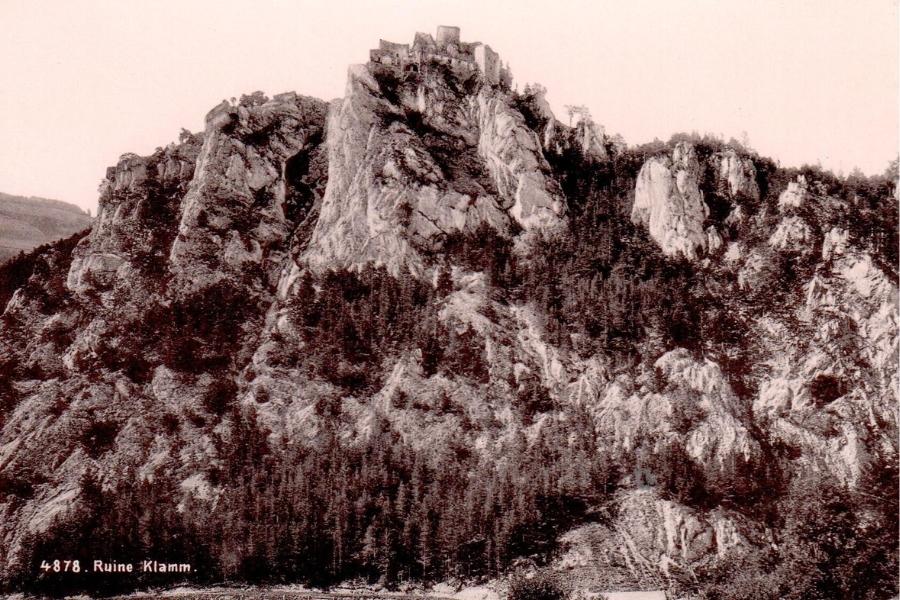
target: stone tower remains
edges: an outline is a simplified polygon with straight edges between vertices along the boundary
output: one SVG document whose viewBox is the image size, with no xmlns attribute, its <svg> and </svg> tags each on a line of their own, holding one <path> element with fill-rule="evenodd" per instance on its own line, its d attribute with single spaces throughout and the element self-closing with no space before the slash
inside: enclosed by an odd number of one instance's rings
<svg viewBox="0 0 900 600">
<path fill-rule="evenodd" d="M 459 45 L 460 41 L 460 28 L 455 26 L 438 26 L 437 30 L 436 39 L 437 46 L 441 48 L 446 48 L 448 45 L 453 44 Z"/>
<path fill-rule="evenodd" d="M 464 80 L 477 72 L 486 83 L 509 89 L 512 82 L 512 75 L 508 67 L 502 65 L 498 54 L 488 46 L 479 42 L 462 42 L 460 38 L 460 28 L 455 26 L 438 26 L 435 38 L 426 33 L 419 32 L 415 34 L 412 46 L 381 40 L 378 48 L 370 51 L 370 62 L 379 65 L 404 72 L 418 72 L 423 67 L 435 64 L 447 65 L 457 77 Z"/>
</svg>

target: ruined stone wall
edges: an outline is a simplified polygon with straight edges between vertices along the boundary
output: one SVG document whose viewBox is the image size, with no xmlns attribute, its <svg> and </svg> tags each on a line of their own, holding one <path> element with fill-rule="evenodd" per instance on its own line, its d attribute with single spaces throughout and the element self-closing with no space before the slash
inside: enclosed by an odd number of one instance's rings
<svg viewBox="0 0 900 600">
<path fill-rule="evenodd" d="M 437 29 L 437 33 L 436 42 L 439 47 L 445 47 L 450 44 L 459 44 L 460 40 L 460 28 L 452 26 L 439 26 Z"/>
<path fill-rule="evenodd" d="M 500 66 L 499 55 L 486 45 L 480 45 L 476 47 L 474 52 L 476 64 L 481 71 L 486 81 L 491 84 L 498 84 L 500 81 Z"/>
<path fill-rule="evenodd" d="M 511 73 L 501 65 L 498 53 L 480 42 L 464 43 L 459 40 L 460 31 L 458 27 L 439 26 L 436 41 L 429 34 L 417 33 L 411 50 L 409 44 L 399 44 L 380 39 L 379 48 L 370 51 L 370 62 L 401 68 L 414 68 L 412 64 L 435 63 L 449 65 L 459 77 L 468 77 L 477 69 L 489 84 L 510 87 L 512 80 Z"/>
</svg>

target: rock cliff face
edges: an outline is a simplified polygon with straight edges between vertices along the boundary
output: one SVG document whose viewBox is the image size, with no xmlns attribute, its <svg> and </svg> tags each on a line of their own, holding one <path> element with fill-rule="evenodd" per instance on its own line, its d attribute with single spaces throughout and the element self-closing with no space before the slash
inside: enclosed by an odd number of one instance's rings
<svg viewBox="0 0 900 600">
<path fill-rule="evenodd" d="M 718 557 L 723 557 L 749 543 L 747 536 L 754 538 L 760 534 L 741 516 L 721 510 L 701 513 L 660 498 L 650 488 L 623 494 L 619 499 L 620 519 L 615 526 L 593 523 L 569 531 L 562 537 L 562 554 L 555 567 L 576 586 L 601 585 L 605 590 L 637 587 L 647 589 L 665 589 L 669 578 L 685 574 L 685 569 L 701 571 Z M 635 573 L 641 583 L 635 587 Z"/>
<path fill-rule="evenodd" d="M 787 189 L 783 191 L 779 197 L 778 202 L 779 209 L 799 208 L 803 206 L 809 194 L 808 185 L 805 176 L 799 176 L 796 181 L 789 182 Z"/>
<path fill-rule="evenodd" d="M 693 146 L 687 143 L 678 143 L 671 156 L 653 157 L 642 167 L 637 179 L 632 216 L 633 221 L 647 227 L 650 234 L 665 254 L 670 256 L 681 255 L 689 259 L 695 259 L 707 251 L 708 239 L 704 226 L 709 210 L 703 199 L 698 180 L 700 168 Z"/>
<path fill-rule="evenodd" d="M 738 457 L 749 459 L 759 457 L 759 448 L 742 421 L 744 408 L 729 386 L 718 366 L 710 362 L 698 363 L 683 348 L 662 355 L 654 365 L 655 373 L 653 382 L 623 378 L 610 382 L 599 399 L 593 406 L 598 429 L 620 444 L 632 447 L 640 437 L 656 435 L 661 441 L 668 437 L 681 437 L 687 452 L 712 473 L 723 464 Z"/>
<path fill-rule="evenodd" d="M 296 187 L 303 187 L 311 157 L 323 140 L 326 106 L 321 101 L 290 94 L 282 94 L 260 105 L 232 107 L 224 103 L 207 115 L 203 144 L 197 158 L 194 177 L 180 206 L 178 232 L 170 251 L 170 267 L 180 288 L 209 286 L 221 277 L 244 277 L 254 274 L 264 286 L 270 286 L 277 281 L 279 270 L 288 249 L 288 242 L 296 223 L 304 218 L 315 200 L 307 189 L 305 199 Z"/>
<path fill-rule="evenodd" d="M 328 125 L 329 184 L 309 247 L 302 260 L 316 268 L 343 267 L 371 262 L 388 265 L 394 273 L 408 268 L 420 273 L 424 267 L 421 252 L 439 250 L 446 235 L 477 230 L 482 223 L 509 236 L 514 229 L 549 231 L 563 226 L 566 207 L 557 183 L 550 176 L 535 133 L 526 128 L 520 114 L 510 108 L 508 93 L 486 88 L 469 95 L 452 88 L 441 73 L 424 73 L 413 82 L 402 81 L 371 67 L 357 66 L 350 68 L 345 98 L 334 105 Z"/>
<path fill-rule="evenodd" d="M 101 185 L 97 219 L 89 236 L 76 248 L 67 278 L 67 287 L 77 294 L 107 291 L 139 263 L 160 262 L 171 241 L 169 233 L 174 220 L 174 212 L 180 201 L 177 194 L 184 193 L 192 176 L 199 144 L 195 141 L 177 146 L 171 145 L 161 152 L 151 157 L 142 157 L 132 154 L 123 154 L 116 166 L 109 168 Z M 163 193 L 157 195 L 153 193 L 157 188 Z"/>
<path fill-rule="evenodd" d="M 663 585 L 771 545 L 770 523 L 758 507 L 783 479 L 821 472 L 853 489 L 878 457 L 897 455 L 897 289 L 885 240 L 871 233 L 878 216 L 852 193 L 804 174 L 778 171 L 758 156 L 700 140 L 668 145 L 663 153 L 623 147 L 587 118 L 571 128 L 556 120 L 541 94 L 523 94 L 433 65 L 410 72 L 372 63 L 350 67 L 344 98 L 327 103 L 291 93 L 222 103 L 207 115 L 205 129 L 146 157 L 126 154 L 106 174 L 92 231 L 70 252 L 57 246 L 35 257 L 33 271 L 17 282 L 0 324 L 0 482 L 14 490 L 0 498 L 0 573 L 21 574 L 32 542 L 85 509 L 83 474 L 97 471 L 106 490 L 127 482 L 172 479 L 180 515 L 193 506 L 213 516 L 235 487 L 226 477 L 240 467 L 241 415 L 250 415 L 274 461 L 289 450 L 339 440 L 350 448 L 386 431 L 437 467 L 470 459 L 485 472 L 502 472 L 516 455 L 544 447 L 552 476 L 540 493 L 604 490 L 603 502 L 578 516 L 590 521 L 564 535 L 558 567 L 618 585 Z M 892 198 L 893 188 L 882 181 L 876 199 Z"/>
<path fill-rule="evenodd" d="M 735 197 L 741 194 L 752 200 L 759 201 L 760 193 L 757 181 L 757 172 L 752 161 L 745 157 L 740 156 L 734 149 L 728 149 L 715 155 L 715 161 L 717 165 L 717 180 L 727 183 L 727 190 L 731 197 Z"/>
<path fill-rule="evenodd" d="M 897 335 L 897 308 L 896 287 L 888 281 L 884 273 L 873 266 L 871 257 L 847 246 L 848 233 L 841 229 L 832 229 L 826 234 L 821 266 L 805 286 L 805 304 L 798 307 L 798 318 L 804 322 L 814 343 L 790 345 L 781 352 L 776 367 L 763 384 L 753 407 L 755 413 L 773 420 L 775 429 L 781 436 L 804 448 L 806 468 L 826 471 L 851 484 L 858 480 L 870 460 L 869 453 L 893 443 L 884 437 L 885 432 L 876 424 L 894 420 L 891 406 L 897 402 L 898 370 L 897 355 L 900 345 Z"/>
<path fill-rule="evenodd" d="M 714 256 L 724 245 L 722 230 L 738 226 L 746 220 L 746 206 L 754 206 L 761 200 L 756 168 L 750 158 L 740 155 L 734 148 L 726 148 L 699 160 L 694 145 L 690 142 L 680 142 L 670 156 L 655 156 L 645 162 L 637 179 L 632 215 L 633 222 L 644 225 L 665 254 L 672 256 L 681 255 L 690 260 L 695 260 L 707 255 Z M 711 186 L 724 206 L 723 218 L 711 223 L 710 209 L 704 197 L 703 186 Z"/>
</svg>

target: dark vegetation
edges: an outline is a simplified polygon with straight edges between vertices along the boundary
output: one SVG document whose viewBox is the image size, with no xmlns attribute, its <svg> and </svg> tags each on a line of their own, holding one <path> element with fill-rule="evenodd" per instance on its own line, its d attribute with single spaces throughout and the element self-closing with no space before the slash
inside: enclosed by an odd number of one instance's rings
<svg viewBox="0 0 900 600">
<path fill-rule="evenodd" d="M 327 183 L 327 154 L 321 140 L 313 140 L 309 149 L 302 150 L 288 160 L 285 166 L 285 181 L 286 187 L 284 208 L 285 216 L 290 222 L 299 224 L 309 213 L 314 203 L 322 197 Z"/>
<path fill-rule="evenodd" d="M 169 478 L 160 475 L 152 481 L 128 481 L 111 489 L 104 489 L 96 471 L 87 470 L 79 485 L 82 501 L 74 514 L 68 514 L 64 520 L 56 520 L 43 535 L 28 535 L 25 540 L 25 566 L 14 578 L 12 586 L 45 597 L 57 597 L 76 592 L 86 591 L 103 595 L 124 592 L 140 587 L 167 585 L 172 582 L 173 574 L 139 573 L 95 573 L 92 568 L 94 560 L 123 563 L 132 562 L 137 572 L 142 561 L 152 557 L 175 563 L 190 563 L 194 572 L 208 575 L 211 570 L 199 538 L 176 507 L 177 484 Z M 52 563 L 57 557 L 79 562 L 80 573 L 46 571 L 41 569 L 42 562 Z"/>
<path fill-rule="evenodd" d="M 85 451 L 90 457 L 95 459 L 111 449 L 119 430 L 118 424 L 111 421 L 92 421 L 82 433 L 80 442 Z"/>
<path fill-rule="evenodd" d="M 21 290 L 28 303 L 40 313 L 50 315 L 69 304 L 69 296 L 65 286 L 65 279 L 72 260 L 72 252 L 80 240 L 89 234 L 88 229 L 67 238 L 37 247 L 26 254 L 22 253 L 0 266 L 0 314 L 4 311 L 17 290 Z M 19 397 L 13 385 L 16 379 L 38 378 L 45 375 L 40 366 L 25 361 L 11 353 L 0 355 L 0 427 L 4 424 L 9 413 L 18 402 Z M 28 335 L 24 330 L 25 324 L 13 315 L 3 314 L 0 318 L 0 332 L 6 344 L 12 342 L 12 347 L 25 345 L 14 341 Z M 45 333 L 56 343 L 64 343 L 68 334 L 52 328 Z"/>
<path fill-rule="evenodd" d="M 86 373 L 96 374 L 102 369 L 122 372 L 137 383 L 148 383 L 156 366 L 161 364 L 178 371 L 193 374 L 208 372 L 222 373 L 241 359 L 240 351 L 245 342 L 242 332 L 258 323 L 262 316 L 259 299 L 248 293 L 245 288 L 227 280 L 222 280 L 210 286 L 173 299 L 167 305 L 154 298 L 139 307 L 125 299 L 113 309 L 118 312 L 104 337 L 97 341 L 94 355 L 79 358 L 78 367 Z"/>
<path fill-rule="evenodd" d="M 41 303 L 44 310 L 50 312 L 58 305 L 58 299 L 53 297 L 53 291 L 59 291 L 62 297 L 62 281 L 60 277 L 64 278 L 72 259 L 72 252 L 80 240 L 90 233 L 87 229 L 67 238 L 39 246 L 27 253 L 21 252 L 15 257 L 0 266 L 0 314 L 18 288 L 26 287 L 25 291 L 32 300 L 36 299 Z M 42 286 L 48 278 L 54 287 L 49 293 Z M 37 276 L 33 285 L 25 286 L 32 275 Z M 60 261 L 51 263 L 47 261 Z"/>
<path fill-rule="evenodd" d="M 288 341 L 282 364 L 286 366 L 301 366 L 311 376 L 321 378 L 355 393 L 373 392 L 378 389 L 385 359 L 397 356 L 401 350 L 420 349 L 426 374 L 431 375 L 438 371 L 471 377 L 478 381 L 486 381 L 487 371 L 483 356 L 483 341 L 470 329 L 449 328 L 437 318 L 443 291 L 407 275 L 398 279 L 382 268 L 368 267 L 359 272 L 331 272 L 318 278 L 306 273 L 298 284 L 297 292 L 291 299 L 289 309 L 299 332 L 299 340 Z"/>
<path fill-rule="evenodd" d="M 168 562 L 190 562 L 194 572 L 183 579 L 204 583 L 219 581 L 283 582 L 302 581 L 325 587 L 354 576 L 391 587 L 404 580 L 438 581 L 451 577 L 469 579 L 501 573 L 517 555 L 548 552 L 558 535 L 577 522 L 587 506 L 603 501 L 615 476 L 608 460 L 597 457 L 589 418 L 578 419 L 569 427 L 549 430 L 531 447 L 521 437 L 510 444 L 503 465 L 488 464 L 462 448 L 437 456 L 414 451 L 384 424 L 363 444 L 348 444 L 332 429 L 314 446 L 290 445 L 278 454 L 271 452 L 252 414 L 230 412 L 234 429 L 228 440 L 220 440 L 224 471 L 213 478 L 227 483 L 215 507 L 194 498 L 179 512 L 175 482 L 160 473 L 153 482 L 125 483 L 106 491 L 90 471 L 81 482 L 82 503 L 78 513 L 26 542 L 28 566 L 19 583 L 25 590 L 56 595 L 81 591 L 108 593 L 173 581 L 151 573 L 122 576 L 44 574 L 35 579 L 41 560 L 50 555 L 80 560 L 83 566 L 98 557 L 137 562 L 149 556 L 165 557 Z"/>
<path fill-rule="evenodd" d="M 726 507 L 767 523 L 776 513 L 773 501 L 785 493 L 789 482 L 783 466 L 787 464 L 784 448 L 763 446 L 761 459 L 748 460 L 741 456 L 732 456 L 721 468 L 712 470 L 705 468 L 689 455 L 680 443 L 670 442 L 659 449 L 651 439 L 639 440 L 634 452 L 622 460 L 622 468 L 637 475 L 640 481 L 656 486 L 662 497 L 703 510 Z"/>
<path fill-rule="evenodd" d="M 824 406 L 832 402 L 843 395 L 847 392 L 847 386 L 846 382 L 839 378 L 832 375 L 819 374 L 811 383 L 809 391 L 815 403 L 819 406 Z"/>
<path fill-rule="evenodd" d="M 898 476 L 896 456 L 879 455 L 870 465 L 856 490 L 846 489 L 825 478 L 796 478 L 788 492 L 777 501 L 777 518 L 773 523 L 776 543 L 745 556 L 735 556 L 707 572 L 700 573 L 705 598 L 712 600 L 742 600 L 746 598 L 801 600 L 815 599 L 872 600 L 893 597 L 897 589 L 898 555 Z M 696 583 L 685 582 L 685 588 L 696 588 Z"/>
<path fill-rule="evenodd" d="M 540 572 L 529 578 L 520 575 L 513 578 L 509 583 L 508 600 L 564 600 L 569 596 L 558 580 L 558 576 L 551 574 Z"/>
<path fill-rule="evenodd" d="M 260 317 L 259 301 L 247 292 L 245 287 L 224 280 L 172 303 L 166 330 L 161 334 L 163 363 L 178 369 L 196 373 L 223 369 L 232 364 L 243 340 L 240 334 L 248 324 L 255 323 Z"/>
</svg>

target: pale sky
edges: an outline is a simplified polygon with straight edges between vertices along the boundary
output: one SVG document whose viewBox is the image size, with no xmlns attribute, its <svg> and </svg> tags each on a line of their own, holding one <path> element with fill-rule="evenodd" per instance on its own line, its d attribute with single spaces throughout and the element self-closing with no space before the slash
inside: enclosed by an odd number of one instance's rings
<svg viewBox="0 0 900 600">
<path fill-rule="evenodd" d="M 96 211 L 97 187 L 108 167 L 125 151 L 144 155 L 176 139 L 180 128 L 201 130 L 205 113 L 220 101 L 259 89 L 270 95 L 290 90 L 328 100 L 343 95 L 347 64 L 365 62 L 380 38 L 410 43 L 416 30 L 432 32 L 438 24 L 461 26 L 463 40 L 488 42 L 510 64 L 518 84 L 541 82 L 559 118 L 565 121 L 564 104 L 584 104 L 609 133 L 620 133 L 632 145 L 684 131 L 710 132 L 738 138 L 746 131 L 753 148 L 790 166 L 820 161 L 824 167 L 849 172 L 855 165 L 870 174 L 883 171 L 898 149 L 898 0 L 623 0 L 619 1 L 235 0 L 0 0 L 0 192 L 58 198 Z"/>
</svg>

